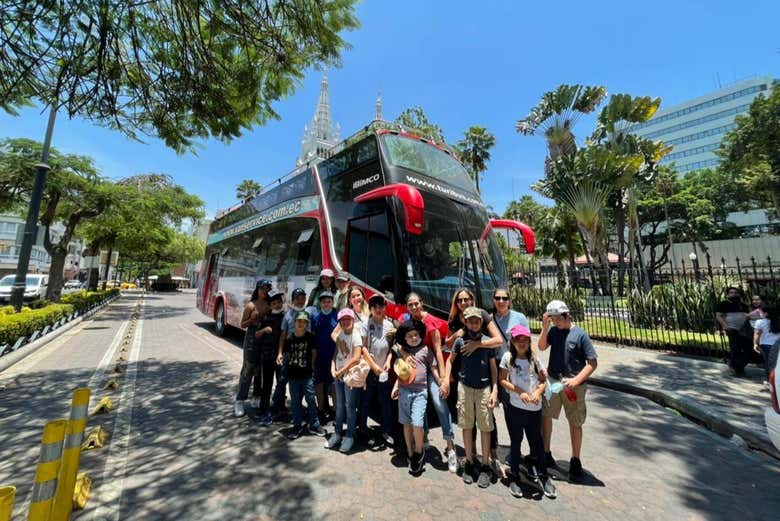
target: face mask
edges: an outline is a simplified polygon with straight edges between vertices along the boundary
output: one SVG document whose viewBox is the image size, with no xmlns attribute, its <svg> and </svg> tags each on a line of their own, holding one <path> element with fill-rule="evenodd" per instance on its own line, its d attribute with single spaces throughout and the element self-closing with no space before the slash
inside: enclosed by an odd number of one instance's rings
<svg viewBox="0 0 780 521">
<path fill-rule="evenodd" d="M 279 314 L 283 312 L 283 309 L 279 308 L 281 309 L 272 309 L 271 312 L 273 314 Z"/>
<path fill-rule="evenodd" d="M 297 312 L 299 312 L 303 310 L 304 308 L 304 306 L 293 306 L 295 305 L 291 306 L 291 309 Z"/>
</svg>

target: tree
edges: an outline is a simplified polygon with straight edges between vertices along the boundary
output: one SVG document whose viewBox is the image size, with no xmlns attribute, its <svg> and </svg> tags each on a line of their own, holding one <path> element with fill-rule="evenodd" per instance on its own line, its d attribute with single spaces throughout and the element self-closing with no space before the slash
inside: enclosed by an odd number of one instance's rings
<svg viewBox="0 0 780 521">
<path fill-rule="evenodd" d="M 248 199 L 262 192 L 263 187 L 257 182 L 250 179 L 246 179 L 242 180 L 236 188 L 236 198 L 243 201 Z"/>
<path fill-rule="evenodd" d="M 399 125 L 408 131 L 426 139 L 431 140 L 440 145 L 446 145 L 446 141 L 444 137 L 442 129 L 437 125 L 429 121 L 423 109 L 418 106 L 405 109 L 394 121 L 395 124 Z"/>
<path fill-rule="evenodd" d="M 747 114 L 735 117 L 736 127 L 724 137 L 719 154 L 725 160 L 719 165 L 720 169 L 736 174 L 744 189 L 748 190 L 753 199 L 759 203 L 772 205 L 776 217 L 780 217 L 780 84 L 775 84 L 769 96 L 758 95 L 751 104 Z"/>
<path fill-rule="evenodd" d="M 464 132 L 464 137 L 455 144 L 455 151 L 465 166 L 470 176 L 474 181 L 476 186 L 477 192 L 480 193 L 480 177 L 487 169 L 487 164 L 490 159 L 490 150 L 495 144 L 495 137 L 486 128 L 479 126 L 471 126 L 468 130 Z"/>
</svg>

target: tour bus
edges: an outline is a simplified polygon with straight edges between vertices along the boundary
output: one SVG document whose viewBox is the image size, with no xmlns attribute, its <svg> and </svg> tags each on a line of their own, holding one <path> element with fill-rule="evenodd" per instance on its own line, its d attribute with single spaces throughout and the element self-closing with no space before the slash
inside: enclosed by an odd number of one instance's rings
<svg viewBox="0 0 780 521">
<path fill-rule="evenodd" d="M 528 226 L 514 220 L 490 219 L 466 170 L 452 153 L 433 142 L 414 135 L 385 122 L 376 121 L 329 150 L 329 157 L 309 161 L 278 181 L 275 186 L 217 216 L 211 225 L 197 293 L 197 307 L 216 322 L 216 332 L 222 336 L 227 325 L 239 327 L 242 311 L 260 277 L 271 279 L 274 289 L 284 292 L 286 302 L 293 288 L 303 287 L 308 294 L 317 284 L 321 268 L 348 274 L 352 283 L 361 286 L 368 296 L 381 292 L 389 302 L 388 314 L 395 318 L 403 312 L 403 298 L 412 290 L 421 296 L 428 311 L 446 319 L 454 290 L 462 286 L 473 290 L 481 307 L 492 307 L 492 290 L 507 283 L 503 259 L 493 231 L 500 228 L 514 230 L 519 244 L 530 254 L 534 249 L 534 233 Z"/>
</svg>

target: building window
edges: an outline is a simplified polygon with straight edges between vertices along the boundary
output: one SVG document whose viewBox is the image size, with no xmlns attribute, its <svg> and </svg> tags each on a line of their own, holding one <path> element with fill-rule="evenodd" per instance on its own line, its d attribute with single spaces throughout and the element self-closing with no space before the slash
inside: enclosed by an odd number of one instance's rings
<svg viewBox="0 0 780 521">
<path fill-rule="evenodd" d="M 689 121 L 661 129 L 660 130 L 640 135 L 648 139 L 653 139 L 675 131 L 699 125 L 725 117 L 738 114 L 745 112 L 749 109 L 750 104 L 745 104 L 733 108 Z"/>
<path fill-rule="evenodd" d="M 735 128 L 736 124 L 730 124 L 710 129 L 667 141 L 663 141 L 666 145 L 673 145 L 680 144 L 701 139 L 712 136 L 725 134 Z"/>
</svg>

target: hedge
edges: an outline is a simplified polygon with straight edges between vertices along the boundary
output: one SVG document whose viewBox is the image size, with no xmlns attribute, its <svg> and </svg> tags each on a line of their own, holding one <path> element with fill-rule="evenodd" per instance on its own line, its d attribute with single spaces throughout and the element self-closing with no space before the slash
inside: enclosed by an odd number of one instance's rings
<svg viewBox="0 0 780 521">
<path fill-rule="evenodd" d="M 83 290 L 63 295 L 59 301 L 63 304 L 67 304 L 72 305 L 75 310 L 79 312 L 82 312 L 87 310 L 109 297 L 119 293 L 119 288 L 113 288 L 105 291 L 91 291 Z"/>
<path fill-rule="evenodd" d="M 48 325 L 52 325 L 74 311 L 74 306 L 67 304 L 52 304 L 44 308 L 36 309 L 23 308 L 21 312 L 8 314 L 5 312 L 9 307 L 13 310 L 11 306 L 0 308 L 0 341 L 0 345 L 7 344 L 12 344 L 22 337 L 27 337 L 36 331 L 42 329 Z"/>
</svg>

